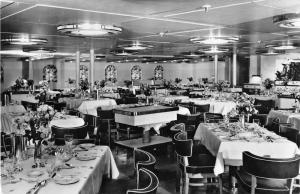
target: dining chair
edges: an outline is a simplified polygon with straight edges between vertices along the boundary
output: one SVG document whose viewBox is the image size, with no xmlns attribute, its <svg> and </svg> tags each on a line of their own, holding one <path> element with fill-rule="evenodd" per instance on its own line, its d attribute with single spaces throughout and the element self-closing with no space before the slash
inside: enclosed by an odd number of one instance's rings
<svg viewBox="0 0 300 194">
<path fill-rule="evenodd" d="M 185 125 L 185 130 L 187 133 L 189 138 L 193 138 L 193 137 L 198 126 L 204 120 L 201 114 L 199 113 L 196 114 L 186 115 L 177 114 L 177 122 L 180 123 L 184 123 Z"/>
<path fill-rule="evenodd" d="M 74 139 L 84 139 L 87 135 L 87 126 L 86 124 L 84 125 L 79 127 L 69 128 L 64 128 L 58 127 L 54 125 L 51 128 L 53 135 L 54 133 L 55 140 L 55 144 L 58 145 L 64 145 L 64 135 L 67 134 L 72 134 Z"/>
<path fill-rule="evenodd" d="M 280 129 L 281 127 L 279 126 L 285 126 L 283 125 L 289 126 L 290 124 L 291 123 L 280 122 L 280 118 L 276 117 L 271 119 L 272 120 L 270 124 L 266 127 L 267 129 L 274 132 L 279 135 L 280 135 Z"/>
<path fill-rule="evenodd" d="M 139 175 L 138 171 L 142 168 L 148 169 L 149 170 L 153 172 L 155 172 L 155 170 L 156 158 L 150 153 L 146 151 L 139 149 L 135 149 L 134 152 L 134 167 L 136 171 L 137 176 L 137 180 L 140 180 L 139 179 Z M 139 188 L 139 182 L 137 181 L 137 188 Z"/>
<path fill-rule="evenodd" d="M 273 100 L 263 100 L 255 99 L 254 104 L 255 108 L 257 109 L 259 114 L 269 114 L 270 111 L 275 108 L 275 101 Z"/>
<path fill-rule="evenodd" d="M 210 104 L 208 104 L 198 105 L 194 104 L 194 113 L 204 113 L 209 112 L 210 108 Z"/>
<path fill-rule="evenodd" d="M 100 107 L 98 107 L 97 110 L 97 114 L 99 122 L 99 126 L 100 132 L 103 132 L 108 134 L 108 142 L 109 148 L 111 145 L 111 135 L 113 132 L 116 136 L 117 134 L 117 128 L 114 117 L 114 113 L 112 109 L 104 110 Z"/>
<path fill-rule="evenodd" d="M 297 144 L 298 147 L 300 147 L 300 133 L 299 129 L 294 128 L 290 126 L 288 127 L 284 127 L 284 132 L 281 133 L 281 136 L 285 137 L 289 140 Z"/>
<path fill-rule="evenodd" d="M 292 194 L 292 189 L 294 178 L 298 175 L 299 171 L 300 157 L 298 156 L 292 158 L 282 159 L 265 157 L 257 156 L 247 151 L 243 153 L 243 165 L 240 170 L 236 171 L 236 177 L 238 181 L 239 185 L 239 190 L 249 193 L 253 194 L 257 193 L 262 194 Z"/>
<path fill-rule="evenodd" d="M 137 181 L 138 182 L 137 187 L 138 185 L 137 189 L 131 189 L 127 190 L 126 194 L 156 194 L 158 186 L 159 186 L 159 180 L 157 176 L 153 172 L 149 170 L 144 168 L 140 168 L 138 171 L 138 177 L 139 177 Z"/>
<path fill-rule="evenodd" d="M 8 153 L 10 152 L 11 148 L 11 144 L 10 140 L 9 135 L 3 132 L 1 132 L 1 158 L 2 160 L 5 156 L 6 158 L 10 156 L 9 155 Z M 5 155 L 2 155 L 3 154 Z"/>
<path fill-rule="evenodd" d="M 183 182 L 182 189 L 182 193 L 187 194 L 189 190 L 189 186 L 203 186 L 203 184 L 208 185 L 215 185 L 219 187 L 219 193 L 222 194 L 222 180 L 220 176 L 215 176 L 214 171 L 215 162 L 216 158 L 198 141 L 197 142 L 187 138 L 186 132 L 178 132 L 174 137 L 175 145 L 175 149 L 177 156 L 177 182 L 176 189 L 178 189 L 178 183 Z M 202 179 L 202 182 L 196 181 L 198 179 Z"/>
<path fill-rule="evenodd" d="M 223 120 L 223 115 L 218 113 L 208 113 L 210 112 L 204 114 L 204 122 L 207 123 L 215 123 L 221 121 L 219 120 Z"/>
<path fill-rule="evenodd" d="M 174 143 L 174 138 L 175 134 L 179 133 L 177 132 L 185 131 L 185 123 L 175 123 L 170 129 L 170 136 L 173 140 Z"/>
<path fill-rule="evenodd" d="M 177 102 L 177 105 L 180 106 L 184 107 L 189 109 L 190 113 L 194 113 L 194 106 L 193 108 L 194 104 L 193 102 Z"/>
</svg>

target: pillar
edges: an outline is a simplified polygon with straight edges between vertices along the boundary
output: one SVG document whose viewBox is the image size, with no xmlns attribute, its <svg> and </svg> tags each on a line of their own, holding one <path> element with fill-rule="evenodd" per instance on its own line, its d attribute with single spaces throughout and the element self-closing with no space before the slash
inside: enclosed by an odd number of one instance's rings
<svg viewBox="0 0 300 194">
<path fill-rule="evenodd" d="M 218 56 L 216 53 L 214 56 L 214 69 L 215 83 L 219 82 L 218 81 Z"/>
<path fill-rule="evenodd" d="M 94 82 L 94 66 L 95 58 L 94 49 L 91 49 L 90 52 L 90 60 L 89 75 L 91 85 L 91 89 L 93 88 Z"/>
<path fill-rule="evenodd" d="M 232 68 L 233 86 L 236 86 L 237 84 L 237 54 L 236 49 L 233 49 L 233 55 Z"/>
<path fill-rule="evenodd" d="M 80 51 L 77 51 L 76 54 L 76 84 L 77 90 L 79 88 L 80 74 Z"/>
</svg>

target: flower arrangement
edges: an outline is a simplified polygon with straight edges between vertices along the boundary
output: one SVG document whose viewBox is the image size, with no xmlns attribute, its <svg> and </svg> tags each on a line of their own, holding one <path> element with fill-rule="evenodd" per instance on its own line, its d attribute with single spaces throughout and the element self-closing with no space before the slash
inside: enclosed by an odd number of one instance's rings
<svg viewBox="0 0 300 194">
<path fill-rule="evenodd" d="M 171 87 L 172 83 L 171 79 L 170 81 L 168 81 L 164 79 L 163 82 L 163 86 L 168 89 Z"/>
<path fill-rule="evenodd" d="M 107 80 L 113 83 L 116 83 L 117 82 L 117 78 L 113 77 L 111 78 L 110 78 Z"/>
<path fill-rule="evenodd" d="M 300 102 L 300 92 L 294 94 L 295 98 L 296 101 Z"/>
<path fill-rule="evenodd" d="M 175 83 L 178 84 L 183 80 L 179 78 L 175 78 Z"/>
<path fill-rule="evenodd" d="M 71 84 L 75 84 L 76 82 L 76 80 L 74 79 L 68 78 L 67 82 L 71 85 Z"/>
<path fill-rule="evenodd" d="M 87 79 L 83 79 L 85 80 L 80 80 L 79 86 L 82 91 L 87 91 L 85 90 L 89 89 L 90 84 L 89 83 Z"/>
<path fill-rule="evenodd" d="M 132 86 L 132 81 L 128 80 L 124 80 L 124 83 L 126 87 L 130 87 L 131 84 Z"/>
<path fill-rule="evenodd" d="M 27 80 L 20 77 L 18 78 L 17 78 L 13 86 L 12 87 L 13 90 L 19 90 L 20 89 L 28 86 L 28 84 Z"/>
<path fill-rule="evenodd" d="M 215 85 L 215 86 L 220 93 L 223 89 L 224 88 L 228 88 L 230 86 L 230 82 L 228 81 L 218 81 Z"/>
<path fill-rule="evenodd" d="M 95 85 L 96 89 L 104 88 L 106 83 L 106 81 L 105 80 L 101 80 L 101 81 L 98 80 L 94 82 L 94 87 Z"/>
<path fill-rule="evenodd" d="M 26 81 L 28 82 L 27 83 L 29 87 L 30 87 L 34 85 L 34 80 L 30 79 Z"/>
<path fill-rule="evenodd" d="M 189 77 L 187 78 L 189 82 L 192 82 L 193 81 L 193 77 Z"/>
<path fill-rule="evenodd" d="M 247 94 L 245 93 L 240 94 L 242 95 L 237 96 L 236 100 L 235 98 L 236 104 L 236 108 L 237 114 L 243 114 L 247 115 L 252 114 L 256 114 L 258 111 L 255 109 L 254 104 L 254 99 Z M 231 116 L 233 116 L 232 114 Z"/>
<path fill-rule="evenodd" d="M 143 84 L 141 88 L 142 94 L 143 92 L 145 96 L 150 96 L 151 94 L 151 90 L 149 86 L 144 86 Z"/>
<path fill-rule="evenodd" d="M 265 79 L 263 83 L 264 87 L 268 90 L 272 88 L 274 83 L 271 79 L 267 78 L 268 79 Z"/>
</svg>

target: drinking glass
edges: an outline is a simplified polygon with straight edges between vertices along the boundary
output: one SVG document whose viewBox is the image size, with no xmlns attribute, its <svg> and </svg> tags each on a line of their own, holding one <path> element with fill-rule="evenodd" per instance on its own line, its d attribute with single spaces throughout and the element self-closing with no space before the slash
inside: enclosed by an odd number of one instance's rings
<svg viewBox="0 0 300 194">
<path fill-rule="evenodd" d="M 65 134 L 64 136 L 65 144 L 66 146 L 71 147 L 73 143 L 73 135 L 71 134 Z"/>
<path fill-rule="evenodd" d="M 253 119 L 253 123 L 257 123 L 255 124 L 260 125 L 260 120 L 258 119 Z"/>
</svg>

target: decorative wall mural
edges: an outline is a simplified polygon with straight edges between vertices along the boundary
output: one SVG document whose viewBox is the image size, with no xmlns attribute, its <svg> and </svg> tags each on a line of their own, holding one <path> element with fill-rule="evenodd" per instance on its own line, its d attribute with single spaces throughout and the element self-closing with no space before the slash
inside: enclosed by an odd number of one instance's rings
<svg viewBox="0 0 300 194">
<path fill-rule="evenodd" d="M 114 83 L 117 81 L 117 70 L 115 66 L 113 65 L 108 65 L 105 69 L 105 79 L 106 81 L 110 81 Z"/>
<path fill-rule="evenodd" d="M 279 71 L 276 72 L 276 80 L 283 81 L 300 81 L 300 62 L 292 62 L 288 64 L 282 64 L 283 66 L 283 68 L 281 72 Z"/>
<path fill-rule="evenodd" d="M 43 68 L 43 80 L 51 81 L 53 82 L 57 82 L 57 69 L 55 65 L 49 65 L 51 64 L 47 65 Z"/>
<path fill-rule="evenodd" d="M 132 67 L 131 72 L 131 79 L 134 80 L 141 80 L 142 78 L 142 73 L 141 69 L 139 65 L 136 65 Z"/>
<path fill-rule="evenodd" d="M 80 80 L 88 80 L 88 67 L 87 67 L 84 65 L 80 65 Z"/>
<path fill-rule="evenodd" d="M 159 65 L 155 67 L 154 72 L 154 79 L 157 80 L 162 80 L 163 78 L 163 72 L 164 70 L 162 66 L 160 65 Z"/>
</svg>

